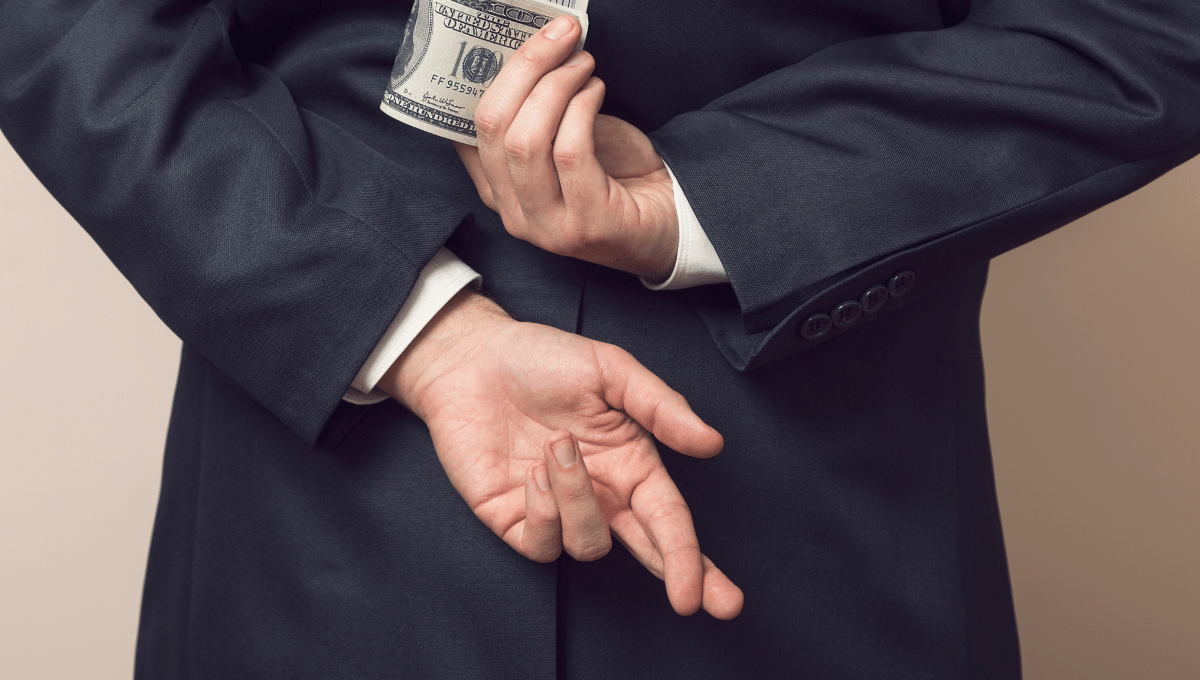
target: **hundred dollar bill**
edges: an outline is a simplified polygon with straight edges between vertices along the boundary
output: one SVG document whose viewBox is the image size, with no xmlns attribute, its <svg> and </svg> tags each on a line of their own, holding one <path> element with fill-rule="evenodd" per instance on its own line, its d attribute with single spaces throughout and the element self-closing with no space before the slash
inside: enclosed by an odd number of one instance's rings
<svg viewBox="0 0 1200 680">
<path fill-rule="evenodd" d="M 503 65 L 530 36 L 559 15 L 571 14 L 580 20 L 583 32 L 576 49 L 581 49 L 587 32 L 586 0 L 415 0 L 381 106 L 384 113 L 412 126 L 453 140 L 476 145 L 475 107 Z"/>
</svg>

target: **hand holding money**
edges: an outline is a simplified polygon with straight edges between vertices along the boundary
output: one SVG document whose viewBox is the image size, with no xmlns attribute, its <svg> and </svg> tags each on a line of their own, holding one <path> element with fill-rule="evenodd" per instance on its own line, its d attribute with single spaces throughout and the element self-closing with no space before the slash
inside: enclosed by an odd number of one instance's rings
<svg viewBox="0 0 1200 680">
<path fill-rule="evenodd" d="M 665 278 L 673 270 L 677 247 L 678 227 L 669 172 L 648 139 L 634 127 L 613 117 L 597 115 L 604 98 L 604 83 L 591 75 L 595 62 L 587 52 L 573 52 L 583 28 L 574 18 L 563 15 L 526 41 L 507 63 L 477 105 L 475 114 L 478 148 L 457 142 L 456 146 L 485 203 L 500 214 L 509 233 L 552 252 L 597 263 L 651 278 Z"/>
<path fill-rule="evenodd" d="M 721 450 L 721 437 L 696 417 L 684 400 L 622 350 L 542 326 L 515 322 L 482 295 L 461 292 L 422 332 L 379 384 L 427 422 L 440 459 L 451 481 L 478 517 L 522 555 L 543 562 L 555 560 L 563 549 L 579 560 L 597 559 L 610 549 L 610 530 L 648 570 L 665 581 L 669 599 L 677 613 L 688 615 L 702 608 L 718 619 L 736 618 L 744 603 L 741 591 L 700 551 L 688 509 L 654 449 L 653 437 L 686 454 L 705 458 Z M 507 54 L 463 40 L 456 51 L 447 48 L 459 34 L 503 43 L 495 18 L 508 13 L 532 24 L 540 22 L 520 13 L 514 4 L 576 6 L 578 0 L 417 0 L 383 105 L 387 114 L 416 127 L 453 140 L 485 203 L 500 213 L 508 231 L 545 249 L 649 276 L 664 277 L 673 269 L 678 231 L 670 175 L 647 138 L 631 124 L 598 113 L 604 97 L 604 84 L 593 76 L 592 55 L 579 50 L 587 24 L 573 15 L 545 21 Z M 447 83 L 457 91 L 462 76 L 487 84 L 474 102 L 468 90 L 449 96 L 432 93 Z M 422 36 L 416 28 L 430 21 L 423 7 L 442 17 Z M 475 15 L 445 13 L 453 3 L 476 10 Z M 512 431 L 531 435 L 513 440 Z"/>
<path fill-rule="evenodd" d="M 476 135 L 474 117 L 476 106 L 503 66 L 528 39 L 558 16 L 569 14 L 581 22 L 582 31 L 577 37 L 575 49 L 582 48 L 587 29 L 587 0 L 414 0 L 381 107 L 384 113 L 413 127 L 456 141 L 474 145 Z"/>
</svg>

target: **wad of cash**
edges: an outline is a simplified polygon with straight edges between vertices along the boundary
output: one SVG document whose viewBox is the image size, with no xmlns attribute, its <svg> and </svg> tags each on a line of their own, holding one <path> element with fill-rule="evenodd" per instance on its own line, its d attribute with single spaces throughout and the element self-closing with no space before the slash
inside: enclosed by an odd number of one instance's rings
<svg viewBox="0 0 1200 680">
<path fill-rule="evenodd" d="M 569 13 L 580 21 L 583 32 L 576 49 L 581 49 L 587 33 L 587 0 L 415 0 L 381 106 L 384 113 L 413 127 L 460 142 L 477 146 L 474 115 L 477 104 L 504 64 L 526 40 L 557 16 Z"/>
</svg>

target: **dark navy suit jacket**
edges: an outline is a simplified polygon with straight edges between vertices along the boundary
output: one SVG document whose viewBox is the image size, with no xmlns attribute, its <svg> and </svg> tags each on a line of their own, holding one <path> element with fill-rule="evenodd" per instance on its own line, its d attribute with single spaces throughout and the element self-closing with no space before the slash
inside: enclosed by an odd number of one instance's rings
<svg viewBox="0 0 1200 680">
<path fill-rule="evenodd" d="M 0 126 L 18 152 L 185 343 L 146 582 L 137 660 L 139 678 L 1012 678 L 1020 674 L 1016 633 L 988 449 L 977 321 L 988 259 L 1129 192 L 1200 151 L 1200 5 L 1192 0 L 592 0 L 589 43 L 608 88 L 605 111 L 645 129 L 674 171 L 724 263 L 731 283 L 678 292 L 648 292 L 630 275 L 551 255 L 509 236 L 479 200 L 450 143 L 398 124 L 377 110 L 408 10 L 403 0 L 3 0 L 0 4 Z M 732 623 L 672 614 L 661 585 L 619 548 L 597 563 L 534 564 L 518 556 L 477 521 L 445 480 L 422 422 L 393 402 L 358 408 L 340 401 L 345 389 L 403 303 L 420 269 L 443 244 L 484 275 L 485 287 L 515 316 L 619 344 L 685 395 L 700 415 L 726 436 L 726 452 L 705 462 L 663 453 L 693 512 L 703 549 L 746 591 L 746 611 Z M 823 316 L 910 271 L 872 313 L 846 314 L 822 336 Z"/>
</svg>

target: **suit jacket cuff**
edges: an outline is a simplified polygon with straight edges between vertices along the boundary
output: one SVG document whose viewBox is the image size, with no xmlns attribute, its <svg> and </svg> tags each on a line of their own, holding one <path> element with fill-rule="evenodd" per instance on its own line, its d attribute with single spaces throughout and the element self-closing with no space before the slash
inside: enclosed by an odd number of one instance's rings
<svg viewBox="0 0 1200 680">
<path fill-rule="evenodd" d="M 395 318 L 371 353 L 345 393 L 342 400 L 358 405 L 376 404 L 387 399 L 388 395 L 375 387 L 380 379 L 440 309 L 464 287 L 470 284 L 478 290 L 482 277 L 443 246 L 421 271 L 413 289 Z"/>
<path fill-rule="evenodd" d="M 642 283 L 651 290 L 672 290 L 717 283 L 726 283 L 729 279 L 716 252 L 671 169 L 667 166 L 672 182 L 674 201 L 679 223 L 679 235 L 677 255 L 672 273 L 665 280 L 654 281 L 641 277 Z"/>
</svg>

